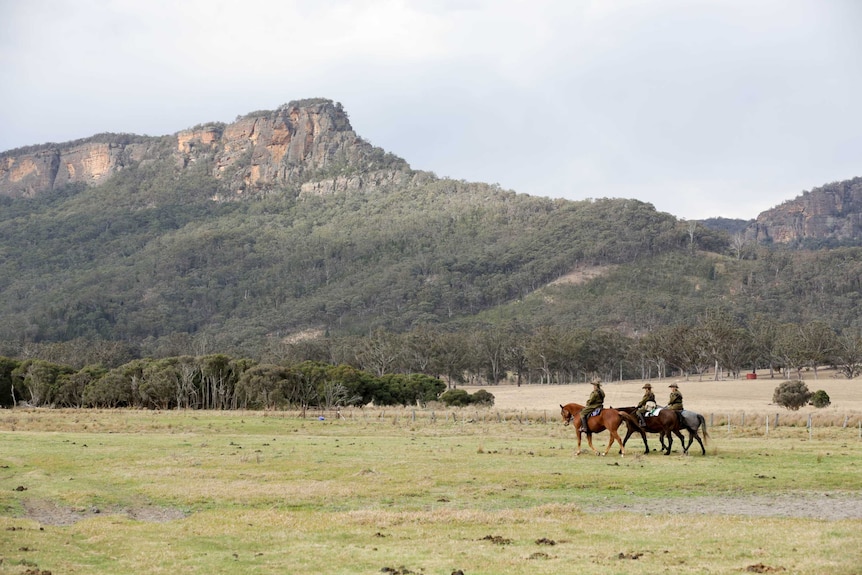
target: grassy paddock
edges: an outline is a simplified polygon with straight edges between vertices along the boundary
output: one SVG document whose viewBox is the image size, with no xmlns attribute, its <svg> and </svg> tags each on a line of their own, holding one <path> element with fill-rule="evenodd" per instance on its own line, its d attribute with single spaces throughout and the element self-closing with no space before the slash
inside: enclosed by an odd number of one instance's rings
<svg viewBox="0 0 862 575">
<path fill-rule="evenodd" d="M 466 574 L 555 574 L 581 570 L 609 573 L 741 573 L 783 569 L 787 573 L 858 573 L 862 560 L 862 440 L 854 426 L 781 425 L 765 434 L 762 420 L 712 428 L 707 456 L 642 455 L 638 439 L 628 457 L 573 456 L 574 435 L 553 410 L 363 409 L 302 419 L 289 412 L 262 413 L 23 410 L 0 411 L 0 575 L 38 572 L 103 574 L 146 573 L 381 573 L 449 574 L 459 568 Z M 598 434 L 595 444 L 605 446 L 608 434 Z"/>
</svg>

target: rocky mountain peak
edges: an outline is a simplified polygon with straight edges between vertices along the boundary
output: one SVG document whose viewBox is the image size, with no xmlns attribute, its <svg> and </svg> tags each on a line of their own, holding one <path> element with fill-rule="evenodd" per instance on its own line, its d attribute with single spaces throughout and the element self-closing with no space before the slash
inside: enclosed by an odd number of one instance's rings
<svg viewBox="0 0 862 575">
<path fill-rule="evenodd" d="M 203 161 L 214 177 L 225 182 L 228 194 L 239 195 L 256 190 L 285 185 L 316 193 L 362 186 L 368 182 L 395 178 L 397 172 L 410 171 L 406 162 L 370 145 L 355 133 L 341 105 L 325 99 L 310 99 L 290 102 L 272 111 L 254 112 L 238 118 L 231 124 L 211 123 L 197 126 L 164 138 L 153 138 L 107 134 L 64 144 L 47 144 L 0 153 L 0 196 L 30 197 L 74 183 L 96 185 L 131 163 L 170 158 L 182 169 Z M 172 143 L 168 148 L 164 144 L 166 139 Z"/>
</svg>

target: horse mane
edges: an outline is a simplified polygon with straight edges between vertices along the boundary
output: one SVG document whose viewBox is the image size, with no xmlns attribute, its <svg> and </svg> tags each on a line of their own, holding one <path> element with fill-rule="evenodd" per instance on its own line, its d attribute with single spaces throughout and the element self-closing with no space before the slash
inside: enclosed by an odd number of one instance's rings
<svg viewBox="0 0 862 575">
<path fill-rule="evenodd" d="M 561 409 L 568 411 L 575 411 L 580 412 L 584 407 L 585 406 L 575 403 L 569 403 L 564 405 L 560 405 Z"/>
</svg>

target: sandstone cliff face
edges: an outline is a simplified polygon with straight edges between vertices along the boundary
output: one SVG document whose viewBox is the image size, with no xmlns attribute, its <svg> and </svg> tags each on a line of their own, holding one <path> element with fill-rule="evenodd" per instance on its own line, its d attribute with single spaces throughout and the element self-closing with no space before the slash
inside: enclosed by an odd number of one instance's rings
<svg viewBox="0 0 862 575">
<path fill-rule="evenodd" d="M 751 235 L 755 236 L 758 242 L 769 242 L 793 245 L 808 240 L 832 239 L 841 242 L 862 243 L 862 177 L 847 181 L 834 183 L 804 193 L 795 199 L 760 214 L 751 228 Z"/>
<path fill-rule="evenodd" d="M 140 143 L 86 142 L 81 144 L 49 145 L 32 152 L 0 157 L 0 195 L 16 197 L 33 197 L 41 193 L 74 183 L 83 183 L 89 185 L 99 184 L 132 161 L 140 161 L 148 155 L 149 145 Z"/>
<path fill-rule="evenodd" d="M 327 193 L 338 190 L 358 189 L 400 179 L 409 168 L 403 160 L 385 154 L 357 136 L 341 106 L 328 100 L 317 99 L 289 103 L 274 111 L 251 114 L 228 125 L 213 124 L 182 131 L 176 134 L 170 154 L 181 169 L 204 161 L 212 175 L 225 182 L 229 195 L 233 196 L 281 184 L 296 184 L 305 193 Z M 59 145 L 48 145 L 18 154 L 9 151 L 0 156 L 0 196 L 29 197 L 73 183 L 96 185 L 131 163 L 161 158 L 157 139 L 129 142 L 114 138 L 111 142 L 90 141 Z"/>
</svg>

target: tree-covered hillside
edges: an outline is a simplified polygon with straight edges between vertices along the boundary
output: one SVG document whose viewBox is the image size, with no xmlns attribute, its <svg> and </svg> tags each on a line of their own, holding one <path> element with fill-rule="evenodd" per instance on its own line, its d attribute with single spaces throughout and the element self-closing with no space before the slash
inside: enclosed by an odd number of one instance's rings
<svg viewBox="0 0 862 575">
<path fill-rule="evenodd" d="M 834 329 L 860 328 L 860 248 L 789 251 L 775 242 L 757 246 L 752 235 L 733 228 L 681 221 L 634 199 L 597 199 L 576 202 L 526 196 L 485 184 L 450 180 L 412 170 L 405 161 L 369 144 L 353 132 L 340 105 L 316 98 L 248 115 L 229 125 L 206 124 L 163 138 L 102 135 L 76 142 L 4 153 L 0 204 L 0 341 L 6 349 L 20 349 L 28 343 L 98 341 L 123 342 L 146 356 L 185 352 L 171 342 L 205 339 L 207 350 L 256 356 L 269 344 L 317 335 L 366 335 L 381 330 L 403 334 L 425 325 L 445 331 L 492 330 L 504 324 L 530 332 L 548 326 L 585 329 L 610 328 L 632 337 L 671 325 L 692 324 L 708 310 L 720 309 L 744 323 L 760 313 L 788 323 L 825 321 Z M 805 199 L 825 213 L 859 186 L 839 186 Z M 104 161 L 108 171 L 93 170 L 96 160 Z M 54 179 L 44 177 L 43 168 L 56 171 Z"/>
<path fill-rule="evenodd" d="M 4 316 L 0 339 L 40 341 L 82 337 L 136 341 L 164 338 L 174 333 L 208 333 L 230 348 L 308 329 L 342 333 L 365 333 L 377 327 L 400 331 L 421 323 L 442 323 L 465 318 L 524 297 L 579 265 L 625 264 L 678 249 L 687 239 L 674 218 L 633 200 L 559 201 L 516 194 L 482 184 L 469 184 L 421 174 L 407 183 L 325 195 L 299 194 L 293 189 L 277 190 L 245 201 L 215 202 L 221 184 L 203 169 L 179 171 L 166 161 L 131 166 L 100 187 L 71 186 L 33 199 L 4 199 L 0 219 L 0 310 Z M 717 250 L 721 239 L 707 237 Z"/>
</svg>

